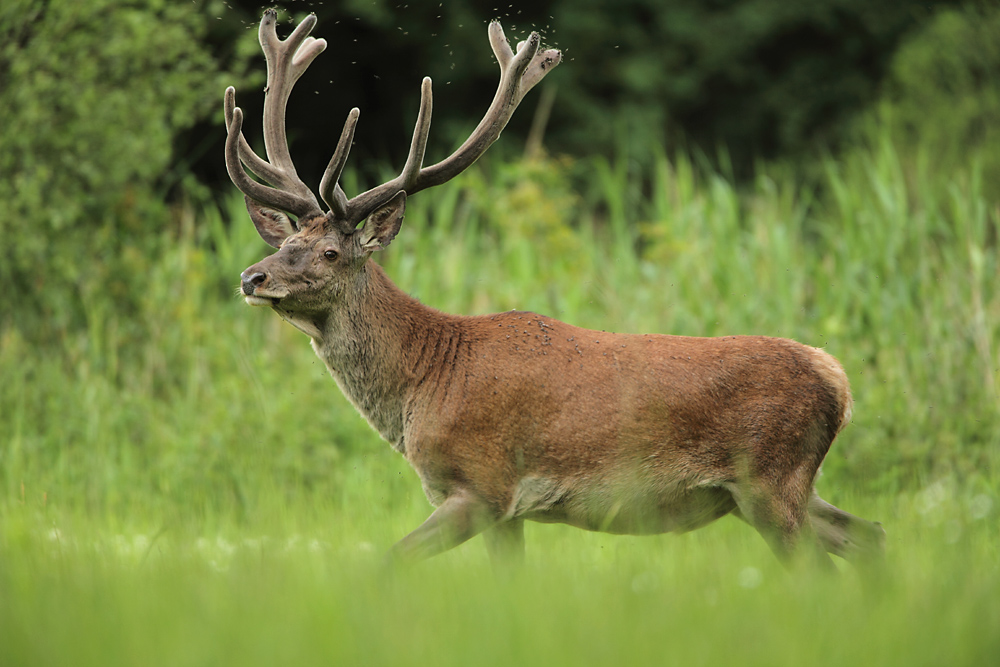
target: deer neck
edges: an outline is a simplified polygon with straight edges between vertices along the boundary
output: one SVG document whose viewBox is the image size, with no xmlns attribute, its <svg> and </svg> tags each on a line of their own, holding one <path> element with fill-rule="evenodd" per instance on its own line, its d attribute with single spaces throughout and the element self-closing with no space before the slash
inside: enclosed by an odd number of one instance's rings
<svg viewBox="0 0 1000 667">
<path fill-rule="evenodd" d="M 414 382 L 414 348 L 421 349 L 420 341 L 426 341 L 428 336 L 439 337 L 444 322 L 453 319 L 424 305 L 398 288 L 375 261 L 368 260 L 353 285 L 344 292 L 343 302 L 333 309 L 312 340 L 313 349 L 323 361 L 345 395 L 376 430 L 399 451 L 403 451 L 404 402 Z"/>
</svg>

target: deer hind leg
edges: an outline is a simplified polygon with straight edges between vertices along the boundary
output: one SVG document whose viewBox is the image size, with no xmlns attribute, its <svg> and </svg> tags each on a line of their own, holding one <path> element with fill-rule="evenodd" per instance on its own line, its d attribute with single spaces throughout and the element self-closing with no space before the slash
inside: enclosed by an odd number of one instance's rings
<svg viewBox="0 0 1000 667">
<path fill-rule="evenodd" d="M 730 489 L 737 506 L 733 513 L 754 527 L 765 540 L 778 559 L 788 567 L 798 563 L 814 563 L 822 569 L 833 570 L 834 566 L 821 542 L 808 510 L 809 495 L 814 472 L 799 469 L 783 480 L 750 479 L 742 482 Z"/>
<path fill-rule="evenodd" d="M 473 494 L 460 491 L 448 496 L 422 525 L 394 545 L 386 556 L 389 562 L 411 562 L 428 558 L 455 547 L 495 524 L 496 518 L 487 503 Z"/>
<path fill-rule="evenodd" d="M 808 503 L 808 512 L 821 544 L 829 552 L 852 562 L 877 562 L 883 557 L 885 546 L 885 532 L 880 523 L 868 521 L 840 509 L 825 501 L 813 490 Z"/>
</svg>

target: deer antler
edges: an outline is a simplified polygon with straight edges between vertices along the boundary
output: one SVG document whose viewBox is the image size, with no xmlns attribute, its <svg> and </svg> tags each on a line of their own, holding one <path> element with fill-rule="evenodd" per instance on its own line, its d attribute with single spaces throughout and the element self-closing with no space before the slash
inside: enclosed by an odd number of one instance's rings
<svg viewBox="0 0 1000 667">
<path fill-rule="evenodd" d="M 267 80 L 263 118 L 264 140 L 268 162 L 255 154 L 242 134 L 242 110 L 235 106 L 235 88 L 227 88 L 225 96 L 225 110 L 228 132 L 226 151 L 227 169 L 232 180 L 243 193 L 260 202 L 301 217 L 323 214 L 315 196 L 298 176 L 289 153 L 285 128 L 285 109 L 292 88 L 311 63 L 327 46 L 326 40 L 308 37 L 316 22 L 315 14 L 307 16 L 285 41 L 280 40 L 276 33 L 277 12 L 272 9 L 265 12 L 260 25 L 259 38 L 267 63 Z M 275 187 L 266 186 L 251 179 L 243 169 L 241 162 L 255 174 Z"/>
<path fill-rule="evenodd" d="M 468 139 L 449 157 L 427 168 L 421 167 L 430 125 L 431 105 L 431 79 L 426 77 L 422 83 L 420 108 L 409 155 L 399 177 L 350 199 L 347 203 L 348 223 L 357 223 L 400 190 L 404 190 L 408 195 L 445 182 L 462 172 L 478 159 L 500 135 L 522 98 L 549 71 L 561 62 L 561 52 L 553 49 L 539 52 L 540 36 L 533 31 L 527 40 L 518 44 L 516 54 L 509 46 L 499 21 L 493 20 L 489 27 L 490 42 L 501 70 L 501 79 L 493 101 L 483 118 Z"/>
<path fill-rule="evenodd" d="M 429 167 L 422 167 L 430 126 L 432 106 L 431 78 L 424 78 L 421 87 L 421 102 L 408 156 L 399 176 L 348 200 L 338 181 L 346 163 L 360 111 L 355 107 L 349 114 L 336 148 L 320 184 L 320 194 L 336 220 L 349 230 L 401 190 L 409 194 L 446 182 L 473 164 L 500 135 L 524 95 L 561 61 L 561 53 L 554 49 L 539 51 L 540 37 L 535 31 L 512 52 L 498 20 L 489 25 L 489 39 L 501 70 L 499 87 L 486 114 L 470 136 L 452 155 Z M 289 154 L 285 132 L 285 108 L 291 88 L 309 65 L 326 47 L 325 40 L 307 37 L 317 21 L 314 15 L 307 16 L 286 40 L 280 41 L 275 33 L 276 11 L 268 10 L 261 21 L 260 41 L 267 60 L 268 74 L 264 113 L 264 133 L 268 162 L 257 156 L 242 136 L 242 112 L 235 104 L 235 90 L 231 87 L 226 90 L 225 107 L 228 135 L 226 149 L 227 168 L 233 181 L 244 194 L 264 204 L 303 217 L 322 213 L 315 196 L 297 176 Z M 275 188 L 256 182 L 247 175 L 244 166 Z"/>
</svg>

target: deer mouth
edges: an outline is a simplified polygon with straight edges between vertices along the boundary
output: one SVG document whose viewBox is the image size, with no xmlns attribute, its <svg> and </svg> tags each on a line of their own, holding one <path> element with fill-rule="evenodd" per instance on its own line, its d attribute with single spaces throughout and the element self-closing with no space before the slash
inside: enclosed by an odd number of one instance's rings
<svg viewBox="0 0 1000 667">
<path fill-rule="evenodd" d="M 245 300 L 248 305 L 255 306 L 276 306 L 280 303 L 281 299 L 277 297 L 268 297 L 253 295 L 245 295 Z"/>
<path fill-rule="evenodd" d="M 281 285 L 271 286 L 255 286 L 250 282 L 244 281 L 241 286 L 241 292 L 247 304 L 253 306 L 277 306 L 288 294 L 288 289 Z"/>
</svg>

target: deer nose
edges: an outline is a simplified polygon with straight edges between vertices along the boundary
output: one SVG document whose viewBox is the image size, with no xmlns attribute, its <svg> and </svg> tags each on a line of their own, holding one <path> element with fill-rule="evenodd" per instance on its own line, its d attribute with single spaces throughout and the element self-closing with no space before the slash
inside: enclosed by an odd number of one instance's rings
<svg viewBox="0 0 1000 667">
<path fill-rule="evenodd" d="M 241 274 L 242 288 L 242 292 L 246 295 L 253 295 L 256 288 L 260 286 L 266 281 L 267 277 L 266 273 L 258 270 L 256 271 L 252 268 L 245 271 Z"/>
</svg>

